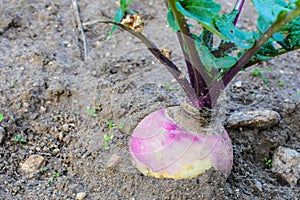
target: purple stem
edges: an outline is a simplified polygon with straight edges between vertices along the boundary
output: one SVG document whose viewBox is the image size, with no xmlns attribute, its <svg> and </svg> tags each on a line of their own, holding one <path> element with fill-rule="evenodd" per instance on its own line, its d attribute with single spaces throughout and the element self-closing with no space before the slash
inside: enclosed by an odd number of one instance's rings
<svg viewBox="0 0 300 200">
<path fill-rule="evenodd" d="M 236 25 L 237 22 L 243 7 L 245 0 L 237 0 L 235 6 L 234 5 L 234 10 L 238 10 L 238 13 L 234 21 L 234 25 Z"/>
<path fill-rule="evenodd" d="M 180 34 L 179 40 L 182 40 L 181 44 L 182 50 L 184 53 L 186 58 L 187 66 L 189 72 L 190 78 L 193 76 L 191 83 L 194 82 L 194 88 L 198 97 L 200 97 L 204 95 L 208 92 L 208 84 L 206 83 L 211 83 L 212 80 L 208 73 L 206 72 L 204 67 L 200 59 L 199 55 L 197 51 L 195 42 L 190 31 L 184 15 L 177 10 L 176 4 L 176 0 L 168 0 L 168 4 L 170 7 L 179 26 L 180 32 L 177 34 Z M 209 100 L 208 98 L 207 101 L 203 102 L 199 102 L 201 105 L 201 107 L 207 107 L 206 104 L 210 105 Z"/>
<path fill-rule="evenodd" d="M 188 71 L 188 75 L 189 75 L 190 82 L 193 88 L 197 91 L 196 87 L 197 87 L 195 79 L 195 73 L 192 69 L 192 65 L 189 58 L 188 54 L 184 50 L 184 46 L 182 36 L 180 31 L 176 31 L 178 32 L 176 34 L 182 50 Z"/>
</svg>

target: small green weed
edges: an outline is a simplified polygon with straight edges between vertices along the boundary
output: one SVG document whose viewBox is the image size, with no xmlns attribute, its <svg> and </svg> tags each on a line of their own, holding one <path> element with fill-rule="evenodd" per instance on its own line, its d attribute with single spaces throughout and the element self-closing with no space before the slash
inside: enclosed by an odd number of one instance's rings
<svg viewBox="0 0 300 200">
<path fill-rule="evenodd" d="M 264 162 L 267 168 L 271 168 L 272 159 L 270 158 L 264 157 Z"/>
<path fill-rule="evenodd" d="M 115 123 L 108 121 L 106 121 L 106 123 L 110 130 L 109 130 L 110 132 L 112 128 L 119 128 L 120 129 L 124 127 L 124 125 L 125 124 L 121 123 L 117 126 Z"/>
<path fill-rule="evenodd" d="M 20 142 L 25 143 L 28 141 L 20 135 L 18 135 L 14 137 L 13 140 L 15 142 Z"/>
<path fill-rule="evenodd" d="M 3 115 L 4 114 L 0 113 L 0 123 L 3 119 Z"/>
<path fill-rule="evenodd" d="M 178 83 L 174 82 L 169 82 L 171 83 L 165 82 L 163 86 L 166 90 L 170 92 L 173 91 L 179 87 Z"/>
<path fill-rule="evenodd" d="M 58 119 L 58 115 L 56 115 L 52 114 L 51 116 L 53 120 L 57 120 Z"/>
<path fill-rule="evenodd" d="M 284 87 L 285 85 L 285 83 L 281 80 L 278 81 L 278 86 Z"/>
<path fill-rule="evenodd" d="M 49 169 L 47 167 L 43 167 L 43 168 L 37 170 L 36 173 L 42 173 L 47 171 Z"/>
<path fill-rule="evenodd" d="M 259 68 L 256 67 L 251 73 L 252 76 L 256 76 L 260 78 L 261 80 L 262 78 L 262 82 L 263 81 L 265 85 L 268 85 L 268 82 L 264 75 L 264 71 Z"/>
<path fill-rule="evenodd" d="M 170 92 L 174 90 L 173 86 L 170 84 L 166 82 L 164 85 L 164 88 L 168 91 Z"/>
<path fill-rule="evenodd" d="M 60 174 L 58 172 L 54 171 L 53 171 L 50 173 L 54 175 L 54 176 L 49 178 L 50 183 L 54 183 L 55 182 L 55 178 L 61 177 L 60 176 Z"/>
<path fill-rule="evenodd" d="M 114 128 L 116 128 L 120 129 L 124 127 L 123 123 L 121 123 L 118 125 L 112 122 L 108 121 L 106 121 L 106 123 L 109 129 L 107 134 L 105 134 L 103 140 L 102 140 L 104 148 L 105 149 L 109 149 L 110 144 L 112 141 L 114 137 L 111 133 Z"/>
<path fill-rule="evenodd" d="M 15 81 L 12 81 L 11 84 L 10 88 L 11 86 L 11 88 L 15 88 Z"/>
<path fill-rule="evenodd" d="M 98 115 L 96 112 L 96 111 L 95 107 L 91 108 L 87 108 L 86 110 L 86 114 L 93 117 L 97 117 Z"/>
<path fill-rule="evenodd" d="M 49 178 L 50 183 L 54 183 L 54 178 L 52 177 Z"/>
<path fill-rule="evenodd" d="M 114 136 L 113 135 L 105 134 L 103 140 L 102 139 L 103 143 L 104 149 L 109 149 L 109 146 L 112 141 Z"/>
<path fill-rule="evenodd" d="M 57 178 L 61 176 L 60 175 L 58 172 L 54 171 L 50 172 Z"/>
</svg>

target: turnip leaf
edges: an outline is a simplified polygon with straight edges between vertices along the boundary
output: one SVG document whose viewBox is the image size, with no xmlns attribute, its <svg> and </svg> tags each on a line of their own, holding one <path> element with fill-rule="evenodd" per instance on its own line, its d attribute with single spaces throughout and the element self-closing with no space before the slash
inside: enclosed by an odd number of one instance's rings
<svg viewBox="0 0 300 200">
<path fill-rule="evenodd" d="M 230 41 L 238 46 L 242 48 L 250 48 L 253 46 L 254 42 L 252 34 L 245 31 L 240 30 L 236 28 L 233 22 L 236 18 L 238 11 L 234 11 L 226 15 L 218 15 L 221 8 L 221 5 L 212 0 L 207 1 L 203 0 L 197 1 L 191 0 L 179 1 L 175 4 L 180 12 L 187 17 L 195 20 L 208 30 L 212 32 L 217 35 L 224 40 Z M 169 23 L 173 30 L 177 27 L 174 21 L 169 18 Z"/>
<path fill-rule="evenodd" d="M 265 27 L 260 23 L 264 23 L 271 24 L 278 20 L 278 16 L 279 17 L 288 12 L 289 12 L 288 5 L 284 0 L 254 0 L 252 1 L 256 10 L 259 15 L 258 25 L 258 29 L 259 28 Z M 261 31 L 261 32 L 265 31 L 265 29 L 259 31 Z"/>
<path fill-rule="evenodd" d="M 225 56 L 221 58 L 217 58 L 212 54 L 208 48 L 208 47 L 198 44 L 197 45 L 197 50 L 198 52 L 201 56 L 201 61 L 206 69 L 213 78 L 212 72 L 213 73 L 214 71 L 212 70 L 216 70 L 221 73 L 228 70 L 229 69 L 237 62 L 237 59 L 233 57 L 229 56 Z"/>
<path fill-rule="evenodd" d="M 192 0 L 178 0 L 176 4 L 178 10 L 184 15 L 189 18 L 191 18 L 195 20 L 208 30 L 216 34 L 223 39 L 228 39 L 220 33 L 216 28 L 214 24 L 214 17 L 218 14 L 221 9 L 221 5 L 212 0 L 200 0 L 196 1 Z"/>
<path fill-rule="evenodd" d="M 278 32 L 274 33 L 272 37 L 268 41 L 263 44 L 255 55 L 249 63 L 255 63 L 261 61 L 265 61 L 269 60 L 277 55 L 300 48 L 300 15 L 289 22 L 281 28 Z M 286 2 L 282 0 L 270 0 L 266 1 L 260 0 L 254 0 L 253 2 L 257 11 L 259 15 L 258 20 L 258 27 L 259 33 L 256 34 L 256 40 L 261 35 L 263 31 L 267 30 L 271 25 L 286 16 L 288 12 L 300 6 L 300 0 Z M 283 48 L 275 48 L 275 42 L 276 42 Z"/>
<path fill-rule="evenodd" d="M 216 25 L 218 29 L 229 41 L 242 48 L 247 49 L 251 48 L 254 44 L 253 34 L 252 33 L 241 30 L 240 30 L 234 26 L 233 22 L 235 18 L 230 14 L 226 15 L 221 15 L 217 17 L 216 18 Z"/>
<path fill-rule="evenodd" d="M 175 21 L 175 17 L 171 9 L 169 8 L 167 15 L 167 20 L 172 31 L 176 32 L 180 30 L 179 26 L 176 20 Z"/>
</svg>

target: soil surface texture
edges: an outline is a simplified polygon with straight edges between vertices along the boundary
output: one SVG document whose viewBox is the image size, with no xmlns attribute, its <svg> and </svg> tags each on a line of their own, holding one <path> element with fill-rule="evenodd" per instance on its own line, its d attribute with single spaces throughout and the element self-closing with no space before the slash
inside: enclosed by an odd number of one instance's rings
<svg viewBox="0 0 300 200">
<path fill-rule="evenodd" d="M 222 102 L 225 109 L 226 118 L 237 112 L 245 112 L 261 110 L 271 110 L 278 113 L 279 122 L 268 127 L 225 126 L 232 140 L 234 157 L 233 170 L 226 181 L 216 173 L 208 173 L 198 178 L 186 180 L 158 179 L 142 175 L 131 163 L 128 142 L 135 127 L 145 116 L 161 108 L 178 105 L 184 98 L 184 93 L 167 69 L 155 59 L 140 41 L 122 30 L 118 29 L 110 40 L 105 40 L 111 26 L 104 24 L 96 24 L 84 27 L 87 44 L 87 57 L 85 61 L 81 33 L 79 29 L 72 0 L 0 0 L 0 111 L 3 115 L 3 119 L 0 123 L 0 199 L 10 200 L 49 199 L 177 199 L 258 199 L 295 199 L 300 199 L 300 180 L 293 185 L 273 170 L 267 159 L 271 160 L 277 147 L 284 147 L 300 152 L 300 50 L 276 58 L 268 62 L 258 64 L 240 73 L 226 89 L 226 101 Z M 132 2 L 129 8 L 142 14 L 145 25 L 144 33 L 160 47 L 172 49 L 172 60 L 184 71 L 184 62 L 176 36 L 167 26 L 165 18 L 167 11 L 163 0 L 142 0 Z M 79 0 L 80 19 L 84 22 L 100 19 L 112 19 L 118 7 L 116 1 L 97 1 Z M 255 12 L 248 2 L 240 18 L 238 26 L 248 30 L 253 29 L 256 18 Z M 224 5 L 224 12 L 230 11 L 234 4 L 233 0 L 221 1 Z M 261 69 L 267 82 L 252 74 L 255 67 Z"/>
</svg>

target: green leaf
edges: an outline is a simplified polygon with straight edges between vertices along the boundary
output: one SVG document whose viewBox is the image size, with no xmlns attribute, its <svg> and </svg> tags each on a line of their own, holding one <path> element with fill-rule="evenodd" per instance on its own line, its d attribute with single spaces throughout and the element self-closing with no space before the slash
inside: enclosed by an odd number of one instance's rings
<svg viewBox="0 0 300 200">
<path fill-rule="evenodd" d="M 3 119 L 3 114 L 0 113 L 0 123 Z"/>
<path fill-rule="evenodd" d="M 234 65 L 236 64 L 237 60 L 237 59 L 231 56 L 225 56 L 221 58 L 215 58 L 215 62 L 217 66 L 218 69 L 221 70 L 227 71 L 228 70 Z"/>
<path fill-rule="evenodd" d="M 167 16 L 167 20 L 170 27 L 172 31 L 176 32 L 180 30 L 179 26 L 176 20 L 175 21 L 175 17 L 170 7 L 168 10 Z"/>
<path fill-rule="evenodd" d="M 252 33 L 240 30 L 234 26 L 233 22 L 236 16 L 238 11 L 232 12 L 226 15 L 218 15 L 221 8 L 221 5 L 212 0 L 197 0 L 199 1 L 191 0 L 179 0 L 176 4 L 177 8 L 181 13 L 187 17 L 195 20 L 199 23 L 205 28 L 209 31 L 219 36 L 224 40 L 229 41 L 242 48 L 248 49 L 252 47 L 254 44 Z"/>
<path fill-rule="evenodd" d="M 240 30 L 234 26 L 233 22 L 234 18 L 232 14 L 233 13 L 229 13 L 231 14 L 223 15 L 216 17 L 216 25 L 221 34 L 225 36 L 229 40 L 237 46 L 242 47 L 240 48 L 248 49 L 252 47 L 254 45 L 255 41 L 253 37 L 253 33 L 248 32 L 241 30 Z"/>
<path fill-rule="evenodd" d="M 177 8 L 181 13 L 187 17 L 195 20 L 208 30 L 216 34 L 223 39 L 228 39 L 222 35 L 216 28 L 214 24 L 214 17 L 218 15 L 218 14 L 221 9 L 221 5 L 212 0 L 197 0 L 199 1 L 191 0 L 178 0 L 176 4 Z"/>
<path fill-rule="evenodd" d="M 285 83 L 281 80 L 278 81 L 278 86 L 284 87 L 285 85 Z"/>
<path fill-rule="evenodd" d="M 259 15 L 261 22 L 268 23 L 266 24 L 271 24 L 278 20 L 278 17 L 281 16 L 289 11 L 289 9 L 287 9 L 288 5 L 284 0 L 252 0 L 253 3 L 256 10 Z M 265 30 L 260 30 L 263 31 Z"/>
<path fill-rule="evenodd" d="M 233 57 L 229 56 L 225 56 L 221 58 L 217 58 L 212 54 L 208 48 L 208 47 L 198 44 L 197 45 L 197 50 L 199 55 L 201 55 L 200 58 L 205 68 L 210 75 L 212 74 L 213 70 L 217 70 L 216 69 L 222 73 L 225 71 L 226 71 L 232 67 L 237 61 L 237 59 Z"/>
<path fill-rule="evenodd" d="M 281 41 L 283 40 L 288 46 L 288 48 L 283 47 L 286 49 L 290 48 L 291 49 L 295 47 L 296 46 L 300 46 L 300 16 L 298 16 L 298 17 L 294 19 L 283 27 L 280 33 L 284 40 L 281 37 Z M 277 41 L 279 41 L 278 39 Z"/>
<path fill-rule="evenodd" d="M 121 22 L 121 20 L 124 14 L 122 10 L 120 9 L 118 9 L 115 15 L 114 20 L 116 22 Z M 106 40 L 110 39 L 117 27 L 117 25 L 113 25 L 113 26 L 108 35 L 107 36 Z"/>
<path fill-rule="evenodd" d="M 258 28 L 260 32 L 264 32 L 270 25 L 274 23 L 278 20 L 282 18 L 290 11 L 295 8 L 297 4 L 299 4 L 300 1 L 291 0 L 287 2 L 283 0 L 254 0 L 252 1 L 257 12 L 259 16 L 258 19 Z"/>
<path fill-rule="evenodd" d="M 260 77 L 259 78 L 263 81 L 265 85 L 268 85 L 268 82 L 264 75 L 262 70 L 258 68 L 256 68 L 250 73 L 254 76 Z"/>
<path fill-rule="evenodd" d="M 213 48 L 213 33 L 208 30 L 204 28 L 200 36 L 201 40 L 203 45 L 209 48 L 210 52 Z"/>
<path fill-rule="evenodd" d="M 269 39 L 268 41 L 263 44 L 257 52 L 254 57 L 255 57 L 262 61 L 267 61 L 269 60 L 277 54 L 277 51 L 274 45 L 274 41 L 273 39 Z"/>
<path fill-rule="evenodd" d="M 202 56 L 200 56 L 201 61 L 203 64 L 207 72 L 209 72 L 210 77 L 211 75 L 212 70 L 217 68 L 217 66 L 215 62 L 214 61 L 214 56 L 210 53 L 209 49 L 205 46 L 199 45 L 195 46 L 197 47 L 198 54 Z"/>
<path fill-rule="evenodd" d="M 282 53 L 294 50 L 300 47 L 300 15 L 285 25 L 266 42 L 262 45 L 258 51 L 252 59 L 256 63 L 260 61 L 266 61 Z M 263 32 L 270 27 L 272 23 L 276 23 L 280 19 L 287 15 L 287 13 L 296 8 L 300 6 L 300 0 L 292 0 L 288 1 L 278 0 L 252 0 L 259 15 L 258 20 L 258 28 L 259 32 L 254 35 L 257 40 Z M 280 47 L 274 43 L 276 42 L 282 47 Z"/>
<path fill-rule="evenodd" d="M 176 4 L 177 7 L 180 12 L 186 16 L 194 19 L 200 22 L 201 23 L 209 24 L 213 24 L 214 19 L 213 21 L 214 16 L 218 14 L 221 9 L 221 5 L 212 0 L 197 0 L 199 1 L 191 0 L 179 0 Z"/>
</svg>

